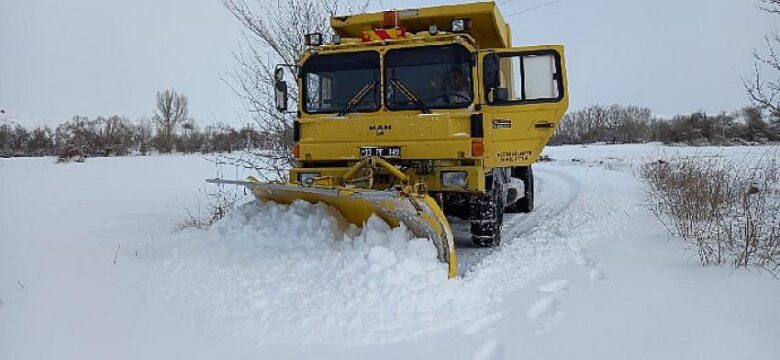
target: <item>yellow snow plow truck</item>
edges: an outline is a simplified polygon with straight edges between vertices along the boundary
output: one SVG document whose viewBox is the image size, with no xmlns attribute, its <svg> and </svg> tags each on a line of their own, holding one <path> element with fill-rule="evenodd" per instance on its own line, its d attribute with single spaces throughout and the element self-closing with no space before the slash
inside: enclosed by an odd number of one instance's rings
<svg viewBox="0 0 780 360">
<path fill-rule="evenodd" d="M 326 203 L 338 209 L 347 220 L 360 226 L 374 213 L 395 227 L 404 224 L 415 236 L 430 239 L 438 249 L 439 259 L 449 265 L 449 277 L 455 277 L 457 268 L 455 246 L 447 215 L 470 221 L 472 243 L 481 247 L 499 246 L 504 212 L 530 212 L 534 206 L 534 185 L 532 168 L 568 107 L 567 83 L 563 45 L 512 47 L 511 31 L 494 2 L 431 7 L 332 17 L 331 22 L 333 33 L 325 42 L 323 34 L 310 34 L 305 37 L 306 50 L 297 64 L 282 64 L 276 67 L 276 108 L 282 112 L 295 112 L 293 154 L 297 160 L 287 183 L 262 183 L 253 178 L 243 181 L 210 180 L 216 182 L 246 185 L 258 199 L 284 203 L 300 200 Z M 297 109 L 289 109 L 285 68 L 297 78 Z"/>
</svg>

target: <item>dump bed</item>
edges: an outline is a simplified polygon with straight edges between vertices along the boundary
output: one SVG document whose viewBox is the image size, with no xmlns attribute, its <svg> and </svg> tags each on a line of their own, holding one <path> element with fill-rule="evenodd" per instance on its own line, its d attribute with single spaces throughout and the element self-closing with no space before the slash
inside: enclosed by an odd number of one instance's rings
<svg viewBox="0 0 780 360">
<path fill-rule="evenodd" d="M 400 24 L 406 31 L 414 33 L 428 30 L 430 25 L 435 25 L 440 29 L 449 29 L 452 19 L 471 19 L 471 29 L 466 32 L 477 41 L 480 48 L 506 48 L 511 47 L 511 32 L 509 26 L 505 21 L 498 8 L 494 2 L 479 2 L 467 4 L 439 6 L 398 10 L 398 20 Z M 331 26 L 337 35 L 347 38 L 360 38 L 363 31 L 367 31 L 382 28 L 383 12 L 376 12 L 352 15 L 334 16 L 331 20 Z"/>
</svg>

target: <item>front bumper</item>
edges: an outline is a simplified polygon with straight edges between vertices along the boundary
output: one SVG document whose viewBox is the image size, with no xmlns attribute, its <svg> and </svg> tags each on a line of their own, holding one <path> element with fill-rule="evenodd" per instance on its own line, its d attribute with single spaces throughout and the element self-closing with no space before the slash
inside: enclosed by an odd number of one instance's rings
<svg viewBox="0 0 780 360">
<path fill-rule="evenodd" d="M 422 181 L 429 191 L 440 192 L 485 192 L 485 169 L 480 166 L 435 166 L 422 173 L 418 173 L 417 169 L 411 167 L 402 170 L 410 179 L 411 185 Z M 297 167 L 290 170 L 290 182 L 296 183 L 301 179 L 305 179 L 316 174 L 320 177 L 333 177 L 338 184 L 350 167 Z M 398 182 L 391 174 L 381 169 L 374 177 L 374 184 L 373 188 L 379 190 L 385 189 Z M 466 182 L 465 186 L 445 186 L 442 181 L 444 172 L 462 172 L 466 174 Z"/>
</svg>

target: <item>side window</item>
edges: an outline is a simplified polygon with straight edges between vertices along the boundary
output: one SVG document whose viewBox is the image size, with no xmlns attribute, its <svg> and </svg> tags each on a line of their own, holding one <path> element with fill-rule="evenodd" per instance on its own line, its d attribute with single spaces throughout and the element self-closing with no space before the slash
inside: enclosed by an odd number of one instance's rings
<svg viewBox="0 0 780 360">
<path fill-rule="evenodd" d="M 333 78 L 330 76 L 322 76 L 320 80 L 321 97 L 324 105 L 327 107 L 333 106 Z"/>
<path fill-rule="evenodd" d="M 306 109 L 308 110 L 317 109 L 322 107 L 321 90 L 321 75 L 314 73 L 307 73 L 305 77 L 307 91 L 306 95 Z"/>
<path fill-rule="evenodd" d="M 306 109 L 309 111 L 330 107 L 332 104 L 332 78 L 327 75 L 328 74 L 307 73 L 305 77 L 307 91 L 306 95 Z"/>
<path fill-rule="evenodd" d="M 508 92 L 507 101 L 518 101 L 523 100 L 522 80 L 518 74 L 522 74 L 521 57 L 519 56 L 513 56 L 509 57 L 502 57 L 500 63 L 500 77 L 502 80 L 502 86 L 507 88 Z"/>
<path fill-rule="evenodd" d="M 544 102 L 554 102 L 560 100 L 563 90 L 559 67 L 560 63 L 555 52 L 529 52 L 527 53 L 503 54 L 493 55 L 494 59 L 489 59 L 490 55 L 486 56 L 484 69 L 485 79 L 493 79 L 485 84 L 488 103 Z"/>
<path fill-rule="evenodd" d="M 558 80 L 555 57 L 552 55 L 530 55 L 528 56 L 522 56 L 523 82 L 524 98 L 529 100 L 542 99 L 555 99 L 559 98 Z"/>
</svg>

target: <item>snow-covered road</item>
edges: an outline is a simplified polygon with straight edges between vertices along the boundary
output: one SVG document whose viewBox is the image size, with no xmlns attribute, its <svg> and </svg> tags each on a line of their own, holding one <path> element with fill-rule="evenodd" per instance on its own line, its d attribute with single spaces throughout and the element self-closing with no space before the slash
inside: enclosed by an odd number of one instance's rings
<svg viewBox="0 0 780 360">
<path fill-rule="evenodd" d="M 552 147 L 545 152 L 557 160 L 536 165 L 537 207 L 533 213 L 506 216 L 503 245 L 495 250 L 470 248 L 465 223 L 456 223 L 460 279 L 446 280 L 446 268 L 437 262 L 433 245 L 374 219 L 361 230 L 350 225 L 326 206 L 297 203 L 290 206 L 249 202 L 209 230 L 172 231 L 184 217 L 184 208 L 195 209 L 204 201 L 202 179 L 216 175 L 215 166 L 200 158 L 176 156 L 93 159 L 84 164 L 54 165 L 51 159 L 0 159 L 0 359 L 211 358 L 471 359 L 726 358 L 775 359 L 780 350 L 780 308 L 775 303 L 780 293 L 780 282 L 764 274 L 700 267 L 680 239 L 670 239 L 645 207 L 642 186 L 630 173 L 633 166 L 662 151 L 679 151 L 654 145 L 626 146 Z M 747 147 L 723 150 L 743 157 Z M 224 177 L 242 176 L 231 168 Z"/>
<path fill-rule="evenodd" d="M 581 186 L 579 180 L 570 174 L 556 170 L 555 167 L 540 164 L 535 167 L 537 205 L 533 212 L 526 214 L 505 214 L 504 223 L 502 229 L 502 235 L 504 244 L 516 241 L 522 241 L 522 238 L 529 236 L 529 232 L 544 222 L 559 216 L 561 212 L 569 207 L 579 197 Z M 465 276 L 486 257 L 490 256 L 496 249 L 473 247 L 470 239 L 468 222 L 450 218 L 451 224 L 455 230 L 456 244 L 458 248 L 459 276 Z"/>
</svg>

